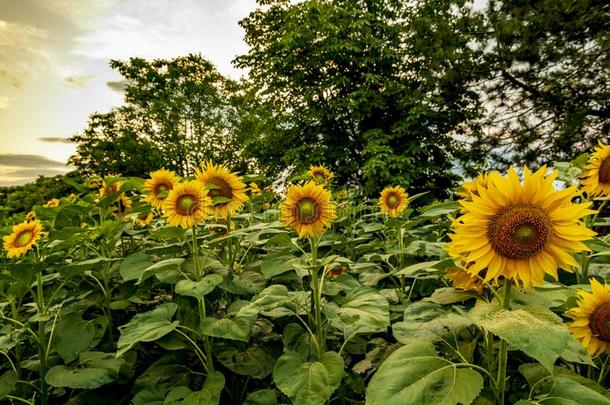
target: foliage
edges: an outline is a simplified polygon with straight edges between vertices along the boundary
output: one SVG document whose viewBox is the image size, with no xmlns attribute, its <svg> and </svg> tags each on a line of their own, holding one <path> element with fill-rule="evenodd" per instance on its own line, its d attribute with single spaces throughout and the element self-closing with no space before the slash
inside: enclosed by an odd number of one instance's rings
<svg viewBox="0 0 610 405">
<path fill-rule="evenodd" d="M 374 194 L 385 184 L 402 183 L 417 191 L 431 189 L 440 194 L 456 179 L 450 172 L 454 158 L 464 151 L 466 145 L 457 141 L 460 134 L 477 130 L 475 126 L 467 128 L 470 121 L 478 117 L 479 109 L 476 94 L 467 87 L 476 71 L 477 54 L 467 45 L 471 38 L 469 24 L 475 24 L 471 17 L 454 15 L 453 6 L 462 6 L 464 2 L 426 1 L 413 7 L 404 2 L 391 0 L 372 2 L 357 0 L 326 1 L 312 0 L 296 3 L 279 0 L 258 2 L 260 7 L 239 23 L 246 31 L 246 41 L 250 46 L 250 52 L 237 58 L 237 67 L 249 68 L 249 84 L 259 97 L 259 105 L 254 106 L 262 121 L 263 130 L 251 135 L 245 147 L 260 163 L 268 175 L 276 175 L 287 169 L 296 173 L 314 163 L 322 163 L 332 168 L 341 183 L 362 181 L 365 193 Z"/>
<path fill-rule="evenodd" d="M 233 169 L 246 169 L 247 163 L 241 155 L 238 126 L 239 108 L 242 102 L 237 83 L 222 76 L 210 62 L 198 55 L 190 55 L 169 60 L 161 59 L 150 61 L 139 58 L 132 58 L 125 62 L 113 60 L 110 65 L 122 75 L 125 81 L 125 104 L 106 113 L 97 113 L 92 115 L 85 130 L 70 139 L 78 144 L 76 152 L 69 160 L 83 173 L 102 175 L 117 174 L 143 176 L 161 166 L 187 176 L 190 168 L 211 158 L 220 163 L 226 163 Z"/>
</svg>

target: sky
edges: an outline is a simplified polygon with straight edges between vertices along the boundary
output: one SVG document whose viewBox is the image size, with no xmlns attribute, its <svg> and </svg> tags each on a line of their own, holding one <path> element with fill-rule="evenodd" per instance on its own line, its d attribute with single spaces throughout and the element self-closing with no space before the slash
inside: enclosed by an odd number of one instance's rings
<svg viewBox="0 0 610 405">
<path fill-rule="evenodd" d="M 70 171 L 65 162 L 75 149 L 75 145 L 68 143 L 66 138 L 85 128 L 88 115 L 96 111 L 104 112 L 122 103 L 120 75 L 108 67 L 109 59 L 123 60 L 136 56 L 150 59 L 175 57 L 192 53 L 200 53 L 215 64 L 221 73 L 238 79 L 243 73 L 232 66 L 231 62 L 236 55 L 245 53 L 247 49 L 238 21 L 255 8 L 256 0 L 0 0 L 0 186 L 26 183 L 41 175 L 50 176 Z"/>
</svg>

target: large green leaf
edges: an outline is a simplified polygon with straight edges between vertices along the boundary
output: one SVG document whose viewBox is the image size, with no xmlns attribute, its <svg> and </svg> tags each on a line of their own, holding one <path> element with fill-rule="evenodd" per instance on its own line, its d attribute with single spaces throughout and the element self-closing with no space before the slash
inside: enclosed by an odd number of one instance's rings
<svg viewBox="0 0 610 405">
<path fill-rule="evenodd" d="M 401 343 L 407 344 L 414 340 L 421 340 L 436 341 L 447 336 L 457 335 L 463 329 L 471 325 L 472 321 L 467 317 L 447 309 L 439 305 L 429 301 L 419 301 L 410 305 L 405 309 L 403 321 L 392 324 L 392 329 L 394 337 Z"/>
<path fill-rule="evenodd" d="M 54 337 L 55 348 L 66 364 L 76 359 L 81 352 L 94 348 L 102 337 L 106 327 L 105 318 L 98 318 L 88 321 L 82 320 L 78 313 L 71 313 L 61 317 L 57 323 L 55 328 Z"/>
<path fill-rule="evenodd" d="M 247 342 L 249 339 L 254 321 L 254 317 L 237 317 L 233 319 L 227 318 L 218 319 L 207 317 L 201 323 L 201 330 L 204 335 Z"/>
<path fill-rule="evenodd" d="M 365 287 L 359 287 L 349 291 L 345 299 L 339 308 L 332 304 L 326 305 L 325 312 L 329 318 L 332 325 L 342 331 L 346 339 L 353 336 L 358 333 L 369 333 L 385 331 L 390 324 L 389 308 L 389 304 L 385 297 L 375 290 Z"/>
<path fill-rule="evenodd" d="M 118 349 L 117 356 L 120 356 L 132 348 L 137 342 L 149 342 L 158 339 L 174 330 L 178 325 L 178 321 L 171 321 L 178 307 L 175 303 L 165 303 L 148 312 L 135 315 L 126 325 L 119 327 L 121 334 L 118 341 Z"/>
<path fill-rule="evenodd" d="M 533 358 L 537 360 L 549 370 L 552 370 L 554 362 L 560 357 L 568 345 L 570 333 L 561 318 L 546 308 L 536 305 L 530 305 L 514 310 L 507 310 L 497 305 L 489 304 L 482 304 L 474 307 L 469 314 L 475 323 L 484 329 L 490 331 Z"/>
<path fill-rule="evenodd" d="M 185 279 L 181 280 L 176 284 L 175 289 L 176 294 L 198 298 L 203 298 L 207 294 L 214 290 L 215 287 L 223 281 L 223 276 L 216 274 L 210 274 L 205 276 L 199 282 Z"/>
<path fill-rule="evenodd" d="M 3 373 L 0 377 L 0 399 L 3 399 L 15 389 L 18 379 L 17 375 L 12 369 Z"/>
<path fill-rule="evenodd" d="M 278 404 L 277 400 L 277 396 L 275 392 L 271 389 L 263 389 L 250 393 L 242 405 L 276 405 Z"/>
<path fill-rule="evenodd" d="M 140 271 L 138 278 L 137 284 L 153 276 L 157 273 L 170 271 L 179 269 L 181 265 L 185 259 L 181 258 L 169 258 L 153 264 Z"/>
<path fill-rule="evenodd" d="M 236 347 L 230 346 L 223 347 L 216 350 L 218 360 L 226 367 L 235 373 L 249 376 L 260 379 L 266 377 L 271 374 L 276 360 L 269 352 L 259 345 L 253 345 L 248 347 L 244 350 L 240 350 Z"/>
<path fill-rule="evenodd" d="M 63 365 L 58 365 L 50 368 L 46 375 L 46 380 L 49 385 L 56 387 L 65 387 L 77 389 L 93 389 L 114 381 L 117 377 L 121 366 L 125 360 L 116 358 L 114 353 L 90 352 L 83 352 L 79 358 L 79 366 L 74 366 L 70 367 Z"/>
<path fill-rule="evenodd" d="M 223 374 L 217 371 L 209 373 L 205 381 L 201 390 L 197 392 L 194 392 L 185 398 L 182 404 L 187 405 L 217 405 L 220 401 L 220 396 L 225 384 L 225 379 Z"/>
<path fill-rule="evenodd" d="M 123 259 L 119 267 L 120 273 L 124 281 L 134 280 L 138 280 L 143 271 L 147 268 L 154 264 L 150 262 L 148 255 L 142 252 L 136 252 Z"/>
<path fill-rule="evenodd" d="M 324 404 L 339 385 L 344 373 L 344 365 L 343 360 L 337 352 L 325 352 L 318 361 L 312 362 L 306 361 L 298 352 L 290 351 L 280 357 L 276 363 L 273 373 L 273 378 L 278 388 L 292 400 L 295 405 L 313 405 Z"/>
<path fill-rule="evenodd" d="M 442 405 L 471 404 L 483 388 L 483 377 L 477 372 L 471 369 L 459 367 L 447 360 L 439 357 L 431 343 L 422 341 L 415 341 L 398 349 L 387 358 L 370 381 L 366 391 L 366 405 Z"/>
</svg>

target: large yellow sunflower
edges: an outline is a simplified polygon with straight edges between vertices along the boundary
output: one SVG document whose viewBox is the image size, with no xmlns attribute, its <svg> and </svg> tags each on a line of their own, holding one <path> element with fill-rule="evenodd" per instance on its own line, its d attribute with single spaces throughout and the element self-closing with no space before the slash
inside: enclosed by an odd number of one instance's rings
<svg viewBox="0 0 610 405">
<path fill-rule="evenodd" d="M 322 186 L 311 181 L 303 185 L 293 185 L 288 189 L 286 199 L 281 205 L 281 221 L 285 224 L 295 229 L 300 237 L 318 236 L 322 234 L 326 228 L 330 227 L 332 222 L 336 216 L 336 209 L 335 205 L 331 200 L 331 193 Z"/>
<path fill-rule="evenodd" d="M 158 209 L 162 208 L 163 201 L 174 187 L 180 180 L 178 176 L 172 171 L 164 169 L 161 169 L 150 173 L 150 178 L 144 182 L 144 189 L 146 193 L 145 200 L 149 202 L 153 206 Z"/>
<path fill-rule="evenodd" d="M 232 216 L 241 209 L 244 202 L 249 201 L 246 192 L 246 185 L 242 182 L 241 177 L 234 173 L 232 173 L 223 165 L 215 165 L 210 161 L 195 171 L 196 179 L 199 183 L 209 190 L 208 195 L 212 198 L 213 204 L 212 211 L 215 217 L 220 218 Z"/>
<path fill-rule="evenodd" d="M 580 290 L 578 292 L 578 296 L 579 300 L 577 306 L 566 312 L 566 315 L 572 318 L 575 321 L 568 325 L 575 337 L 579 339 L 591 356 L 595 356 L 605 352 L 610 352 L 610 286 L 606 284 L 603 285 L 593 278 L 591 282 L 592 293 Z"/>
<path fill-rule="evenodd" d="M 596 233 L 584 226 L 579 218 L 596 212 L 590 209 L 591 202 L 572 204 L 571 199 L 578 194 L 575 185 L 557 192 L 553 185 L 557 172 L 545 177 L 547 169 L 543 167 L 533 174 L 524 166 L 524 180 L 522 184 L 515 169 L 510 167 L 507 177 L 492 173 L 487 187 L 478 187 L 479 196 L 472 195 L 472 201 L 460 200 L 465 213 L 453 223 L 454 231 L 447 249 L 451 256 L 466 261 L 470 274 L 477 274 L 486 268 L 486 281 L 503 277 L 520 282 L 526 287 L 542 284 L 545 272 L 557 280 L 557 267 L 568 271 L 578 265 L 570 253 L 589 250 L 581 241 L 591 239 Z"/>
<path fill-rule="evenodd" d="M 314 182 L 315 181 L 318 185 L 323 185 L 329 183 L 334 176 L 333 173 L 323 166 L 315 166 L 311 165 L 308 173 Z"/>
<path fill-rule="evenodd" d="M 26 253 L 35 245 L 42 235 L 42 223 L 38 220 L 33 220 L 29 222 L 25 221 L 12 227 L 12 234 L 3 237 L 3 245 L 5 250 L 7 250 L 7 255 L 9 258 L 18 257 Z"/>
<path fill-rule="evenodd" d="M 599 145 L 591 155 L 587 163 L 584 167 L 584 171 L 581 177 L 580 181 L 585 192 L 592 196 L 610 196 L 610 146 L 606 145 L 600 141 Z"/>
<path fill-rule="evenodd" d="M 408 195 L 403 187 L 399 186 L 394 187 L 387 187 L 381 192 L 379 200 L 379 206 L 382 212 L 386 213 L 389 217 L 395 217 L 399 215 L 407 208 L 408 204 Z"/>
<path fill-rule="evenodd" d="M 144 213 L 140 213 L 136 215 L 133 219 L 135 223 L 143 227 L 149 225 L 152 221 L 154 217 L 153 213 L 151 212 L 146 212 Z"/>
<path fill-rule="evenodd" d="M 211 200 L 206 189 L 202 188 L 200 183 L 196 181 L 188 181 L 190 182 L 181 183 L 175 186 L 164 201 L 163 206 L 164 215 L 170 224 L 175 226 L 179 226 L 186 229 L 192 227 L 198 223 L 202 222 L 211 212 L 210 208 L 212 204 Z"/>
</svg>

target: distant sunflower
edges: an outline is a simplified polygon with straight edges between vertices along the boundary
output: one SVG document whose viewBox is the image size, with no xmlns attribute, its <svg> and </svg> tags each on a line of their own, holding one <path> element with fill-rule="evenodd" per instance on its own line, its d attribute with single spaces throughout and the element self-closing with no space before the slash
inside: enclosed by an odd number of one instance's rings
<svg viewBox="0 0 610 405">
<path fill-rule="evenodd" d="M 553 185 L 557 172 L 545 177 L 547 169 L 543 167 L 533 174 L 524 166 L 524 180 L 522 184 L 515 169 L 510 167 L 507 177 L 492 173 L 487 187 L 478 187 L 479 196 L 473 195 L 472 201 L 460 200 L 465 213 L 453 222 L 454 232 L 446 249 L 452 257 L 461 259 L 468 263 L 467 271 L 474 275 L 486 269 L 485 281 L 502 277 L 520 282 L 526 287 L 542 284 L 545 272 L 557 280 L 557 267 L 569 271 L 578 264 L 570 254 L 590 250 L 581 242 L 592 238 L 596 233 L 584 226 L 580 218 L 595 212 L 589 209 L 591 202 L 572 204 L 571 199 L 578 194 L 575 185 L 557 192 Z"/>
<path fill-rule="evenodd" d="M 250 182 L 249 185 L 248 191 L 252 193 L 254 196 L 258 196 L 263 194 L 262 190 L 260 188 L 255 182 Z"/>
<path fill-rule="evenodd" d="M 596 356 L 605 352 L 610 354 L 610 286 L 606 284 L 603 285 L 594 279 L 591 279 L 591 293 L 585 291 L 579 290 L 577 294 L 579 299 L 576 307 L 566 312 L 567 316 L 571 317 L 574 321 L 568 325 L 575 337 L 580 340 L 591 356 Z"/>
<path fill-rule="evenodd" d="M 208 194 L 212 199 L 213 203 L 212 212 L 215 217 L 220 218 L 236 215 L 234 214 L 240 210 L 244 202 L 248 200 L 246 193 L 246 186 L 238 175 L 229 171 L 224 165 L 215 165 L 210 161 L 195 171 L 196 179 L 200 184 L 209 190 Z"/>
<path fill-rule="evenodd" d="M 311 165 L 308 173 L 312 179 L 319 185 L 323 185 L 329 183 L 334 176 L 333 173 L 323 166 L 315 166 Z"/>
<path fill-rule="evenodd" d="M 101 187 L 100 188 L 99 193 L 100 197 L 107 197 L 119 191 L 121 187 L 122 183 L 121 181 L 114 182 L 110 184 L 104 181 Z"/>
<path fill-rule="evenodd" d="M 395 217 L 402 213 L 406 209 L 408 205 L 408 195 L 403 187 L 399 186 L 394 187 L 386 187 L 381 193 L 379 200 L 379 206 L 382 212 L 386 213 L 389 217 Z"/>
<path fill-rule="evenodd" d="M 37 215 L 35 211 L 31 210 L 33 211 L 29 211 L 26 216 L 26 220 L 27 222 L 31 222 L 31 221 L 35 220 Z"/>
<path fill-rule="evenodd" d="M 335 205 L 331 200 L 331 193 L 322 186 L 311 181 L 303 185 L 293 185 L 288 189 L 286 199 L 281 205 L 281 221 L 285 224 L 295 229 L 300 237 L 318 236 L 322 234 L 326 228 L 330 227 L 332 222 L 336 216 L 336 209 Z"/>
<path fill-rule="evenodd" d="M 146 213 L 141 213 L 137 215 L 133 218 L 136 223 L 141 226 L 144 227 L 150 224 L 154 218 L 154 214 L 152 212 L 148 212 Z"/>
<path fill-rule="evenodd" d="M 48 201 L 43 206 L 47 208 L 51 208 L 59 206 L 60 202 L 60 200 L 56 198 L 54 198 Z"/>
<path fill-rule="evenodd" d="M 592 196 L 610 196 L 610 146 L 605 144 L 600 141 L 599 145 L 591 155 L 587 163 L 584 167 L 584 171 L 580 179 L 584 191 Z"/>
<path fill-rule="evenodd" d="M 164 169 L 161 169 L 150 173 L 150 179 L 146 180 L 143 185 L 146 195 L 145 200 L 149 202 L 153 206 L 158 209 L 162 208 L 163 201 L 174 187 L 180 180 L 178 176 L 172 171 Z"/>
<path fill-rule="evenodd" d="M 13 226 L 11 234 L 3 237 L 3 245 L 5 250 L 7 250 L 7 255 L 9 258 L 18 257 L 26 253 L 35 245 L 42 235 L 42 223 L 38 220 L 34 220 L 30 222 L 24 222 Z"/>
<path fill-rule="evenodd" d="M 206 189 L 202 188 L 200 183 L 196 181 L 189 181 L 175 186 L 164 201 L 163 206 L 164 215 L 170 224 L 184 228 L 190 228 L 204 220 L 211 213 L 210 209 L 212 202 Z"/>
</svg>

